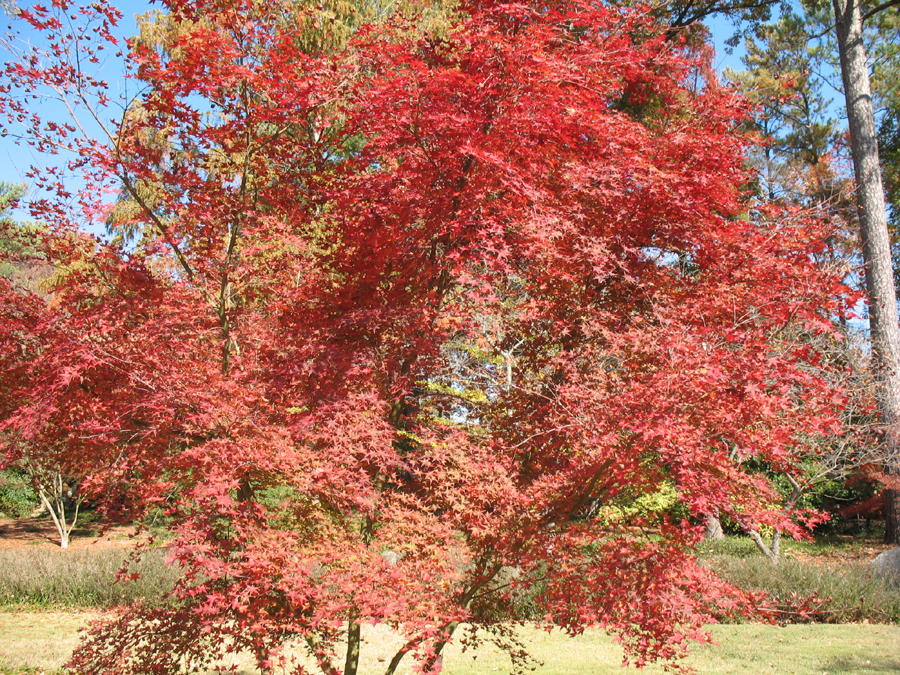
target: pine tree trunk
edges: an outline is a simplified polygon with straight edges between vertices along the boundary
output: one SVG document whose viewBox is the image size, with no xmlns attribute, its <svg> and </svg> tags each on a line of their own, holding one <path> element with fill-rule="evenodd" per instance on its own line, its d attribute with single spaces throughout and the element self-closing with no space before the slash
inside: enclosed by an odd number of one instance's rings
<svg viewBox="0 0 900 675">
<path fill-rule="evenodd" d="M 877 139 L 866 54 L 863 43 L 861 14 L 858 0 L 833 0 L 836 18 L 836 30 L 851 138 L 851 148 L 857 187 L 857 198 L 865 267 L 874 368 L 878 379 L 878 406 L 885 433 L 885 470 L 892 474 L 896 469 L 898 451 L 897 424 L 900 418 L 900 335 L 884 194 L 879 161 Z M 886 520 L 896 522 L 900 517 L 897 491 L 885 490 Z M 897 530 L 886 527 L 885 543 L 900 543 Z"/>
</svg>

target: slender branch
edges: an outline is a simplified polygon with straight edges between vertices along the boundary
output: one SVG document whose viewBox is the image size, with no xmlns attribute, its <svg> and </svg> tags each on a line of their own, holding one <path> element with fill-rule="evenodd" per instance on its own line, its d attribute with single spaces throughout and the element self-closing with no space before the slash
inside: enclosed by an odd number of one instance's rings
<svg viewBox="0 0 900 675">
<path fill-rule="evenodd" d="M 788 481 L 792 486 L 793 490 L 791 495 L 788 499 L 788 504 L 792 506 L 794 505 L 804 489 L 802 485 L 791 475 L 786 473 L 785 475 Z"/>
<path fill-rule="evenodd" d="M 835 29 L 838 24 L 836 23 L 832 23 L 826 28 L 820 32 L 816 34 L 808 36 L 808 40 L 817 39 L 823 37 L 830 32 Z"/>
<path fill-rule="evenodd" d="M 613 459 L 608 459 L 597 468 L 582 495 L 576 503 L 572 507 L 569 514 L 569 520 L 582 509 L 589 500 L 600 478 L 602 473 L 606 471 L 613 463 Z"/>
<path fill-rule="evenodd" d="M 50 500 L 42 486 L 38 486 L 38 494 L 45 507 L 49 512 L 60 536 L 60 542 L 61 548 L 68 548 L 68 541 L 71 530 L 74 526 L 74 519 L 71 527 L 67 527 L 65 520 L 65 513 L 64 506 L 62 502 L 62 478 L 59 473 L 53 480 L 53 486 L 55 506 Z M 59 480 L 59 487 L 55 484 L 57 477 Z M 77 520 L 77 508 L 76 510 L 75 520 Z"/>
<path fill-rule="evenodd" d="M 315 635 L 306 635 L 304 638 L 318 665 L 325 675 L 342 675 L 331 662 Z"/>
<path fill-rule="evenodd" d="M 481 574 L 482 578 L 471 586 L 460 598 L 461 606 L 468 607 L 481 589 L 482 589 L 494 578 L 501 568 L 498 563 L 487 575 Z M 433 657 L 425 667 L 432 668 L 440 656 L 443 649 L 458 626 L 460 622 L 451 622 L 442 627 L 444 637 L 436 643 Z M 395 653 L 384 675 L 394 675 L 399 664 L 407 653 L 421 644 L 422 640 L 417 638 L 409 641 Z M 483 570 L 487 563 L 484 555 L 475 566 Z"/>
<path fill-rule="evenodd" d="M 78 518 L 80 506 L 83 500 L 80 494 L 75 501 L 75 508 L 72 521 L 67 533 L 67 539 L 75 527 Z"/>
<path fill-rule="evenodd" d="M 426 665 L 427 671 L 425 672 L 431 672 L 436 664 L 442 660 L 442 651 L 449 641 L 455 631 L 459 627 L 459 622 L 452 622 L 444 628 L 444 636 L 436 644 L 434 648 L 434 653 Z"/>
<path fill-rule="evenodd" d="M 774 565 L 778 565 L 778 557 L 773 550 L 767 546 L 760 535 L 756 530 L 748 528 L 748 533 L 756 546 Z"/>
<path fill-rule="evenodd" d="M 512 581 L 507 583 L 498 585 L 484 590 L 474 595 L 472 600 L 483 598 L 499 592 L 507 588 L 511 587 L 517 582 Z M 533 577 L 534 583 L 539 583 L 546 580 L 549 576 L 545 575 L 540 575 L 542 576 Z"/>
<path fill-rule="evenodd" d="M 403 658 L 407 653 L 415 648 L 420 644 L 421 640 L 411 640 L 397 651 L 391 660 L 384 675 L 394 675 L 396 670 Z"/>
<path fill-rule="evenodd" d="M 887 1 L 873 8 L 861 16 L 861 22 L 863 22 L 875 15 L 891 7 L 900 5 L 900 0 L 887 0 Z M 810 40 L 820 38 L 827 34 L 837 27 L 838 22 L 836 22 L 831 24 L 822 31 L 816 34 L 809 36 Z"/>
<path fill-rule="evenodd" d="M 165 239 L 174 252 L 178 260 L 180 265 L 191 281 L 195 279 L 195 274 L 190 264 L 178 245 L 173 238 L 168 228 L 150 207 L 139 193 L 136 187 L 126 172 L 119 176 L 129 194 L 145 212 L 159 232 Z M 204 290 L 204 294 L 210 302 L 212 300 Z"/>
<path fill-rule="evenodd" d="M 45 491 L 39 487 L 38 490 L 38 494 L 45 507 L 50 513 L 52 519 L 58 530 L 62 534 L 63 530 L 62 529 L 54 508 L 47 497 Z"/>
<path fill-rule="evenodd" d="M 229 272 L 234 261 L 238 237 L 240 236 L 242 220 L 241 215 L 243 209 L 235 209 L 235 213 L 230 227 L 228 243 L 226 249 L 226 259 L 220 285 L 218 312 L 221 324 L 223 337 L 222 356 L 222 374 L 227 374 L 230 367 L 232 345 L 231 330 L 231 322 L 228 315 L 229 305 L 233 288 L 229 278 Z M 244 83 L 242 93 L 248 120 L 245 133 L 245 148 L 243 165 L 241 169 L 241 181 L 238 193 L 238 202 L 242 207 L 247 191 L 251 156 L 254 151 L 249 120 L 249 104 L 247 100 L 246 82 Z"/>
<path fill-rule="evenodd" d="M 863 22 L 884 10 L 894 6 L 900 5 L 900 0 L 887 0 L 887 1 L 873 8 L 862 15 L 861 20 Z"/>
</svg>

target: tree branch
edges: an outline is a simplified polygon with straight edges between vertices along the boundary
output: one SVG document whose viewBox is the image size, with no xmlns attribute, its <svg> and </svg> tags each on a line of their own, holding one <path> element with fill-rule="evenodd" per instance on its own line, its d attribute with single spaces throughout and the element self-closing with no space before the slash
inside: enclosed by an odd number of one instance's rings
<svg viewBox="0 0 900 675">
<path fill-rule="evenodd" d="M 411 640 L 397 651 L 391 660 L 385 673 L 385 675 L 394 675 L 397 668 L 405 655 L 420 644 L 420 640 Z"/>
<path fill-rule="evenodd" d="M 314 634 L 310 634 L 303 637 L 307 644 L 320 669 L 327 675 L 342 675 L 330 661 L 327 654 L 320 644 L 317 638 Z"/>
<path fill-rule="evenodd" d="M 748 534 L 754 543 L 761 552 L 776 566 L 779 562 L 777 553 L 771 549 L 765 543 L 762 538 L 756 530 L 747 527 Z"/>
<path fill-rule="evenodd" d="M 887 0 L 887 1 L 875 7 L 862 15 L 861 20 L 863 22 L 875 15 L 893 6 L 900 5 L 900 0 Z"/>
</svg>

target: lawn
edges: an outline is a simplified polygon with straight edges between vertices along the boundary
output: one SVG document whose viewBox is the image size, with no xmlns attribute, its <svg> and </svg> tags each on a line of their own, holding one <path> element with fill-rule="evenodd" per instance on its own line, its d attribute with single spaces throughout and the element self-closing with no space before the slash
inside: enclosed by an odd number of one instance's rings
<svg viewBox="0 0 900 675">
<path fill-rule="evenodd" d="M 858 675 L 881 675 L 900 672 L 900 625 L 791 625 L 782 627 L 747 624 L 713 627 L 713 636 L 721 645 L 696 646 L 685 662 L 700 673 L 745 675 L 837 675 L 843 673 Z M 77 630 L 98 614 L 59 612 L 0 612 L 0 673 L 51 672 L 61 667 L 77 642 Z M 612 639 L 597 630 L 572 639 L 558 633 L 549 634 L 534 628 L 522 628 L 521 635 L 531 654 L 543 664 L 535 671 L 536 675 L 601 675 L 639 671 L 621 669 L 622 652 Z M 509 659 L 494 648 L 483 646 L 474 655 L 453 645 L 446 651 L 445 672 L 451 675 L 471 675 L 509 672 Z M 397 639 L 385 630 L 368 628 L 366 632 L 367 644 L 364 648 L 361 673 L 367 675 L 382 673 Z M 255 672 L 248 663 L 240 662 L 240 673 L 246 675 Z M 648 675 L 663 673 L 662 667 L 652 666 L 642 671 Z M 407 661 L 398 673 L 409 674 L 411 661 Z"/>
<path fill-rule="evenodd" d="M 754 624 L 716 626 L 712 630 L 718 645 L 695 645 L 685 663 L 700 673 L 746 675 L 900 674 L 900 590 L 884 584 L 872 575 L 868 560 L 885 547 L 873 539 L 850 538 L 817 543 L 785 542 L 786 559 L 774 569 L 745 538 L 731 537 L 722 542 L 703 544 L 700 552 L 704 560 L 738 585 L 767 592 L 780 606 L 791 594 L 824 599 L 818 620 L 838 623 L 777 626 Z M 114 575 L 133 541 L 126 535 L 78 536 L 66 553 L 54 546 L 44 524 L 36 521 L 14 529 L 22 523 L 0 523 L 0 661 L 0 674 L 58 672 L 78 643 L 78 630 L 107 607 L 139 597 L 160 603 L 177 576 L 177 570 L 162 565 L 163 549 L 148 551 L 140 565 L 141 581 L 115 584 Z M 521 639 L 538 662 L 537 675 L 599 675 L 637 671 L 621 668 L 622 651 L 609 636 L 594 630 L 572 640 L 557 632 L 549 634 L 534 628 L 522 628 Z M 444 672 L 453 675 L 489 675 L 510 672 L 509 658 L 488 644 L 464 653 L 456 643 L 447 649 Z M 381 674 L 401 641 L 387 630 L 365 627 L 366 644 L 361 655 L 361 675 Z M 236 663 L 238 673 L 245 675 L 256 672 L 247 658 Z M 397 675 L 409 675 L 413 663 L 406 659 Z M 643 670 L 649 675 L 664 673 L 658 665 Z"/>
</svg>

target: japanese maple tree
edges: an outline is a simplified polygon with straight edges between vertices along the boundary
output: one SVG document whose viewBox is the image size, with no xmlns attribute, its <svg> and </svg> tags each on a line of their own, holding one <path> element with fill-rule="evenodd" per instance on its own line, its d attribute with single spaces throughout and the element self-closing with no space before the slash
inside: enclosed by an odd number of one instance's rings
<svg viewBox="0 0 900 675">
<path fill-rule="evenodd" d="M 248 650 L 267 668 L 299 644 L 327 675 L 357 673 L 362 623 L 385 623 L 406 639 L 385 673 L 411 653 L 422 672 L 438 672 L 442 648 L 461 624 L 493 631 L 505 645 L 516 599 L 532 593 L 547 622 L 575 633 L 593 624 L 617 632 L 634 660 L 677 658 L 714 611 L 740 611 L 743 596 L 694 563 L 701 515 L 714 512 L 797 531 L 764 479 L 741 470 L 750 456 L 791 472 L 798 438 L 833 431 L 842 394 L 825 384 L 813 335 L 827 330 L 840 285 L 810 262 L 824 233 L 814 221 L 752 209 L 744 198 L 743 102 L 706 70 L 703 55 L 665 40 L 646 13 L 583 2 L 518 3 L 464 2 L 453 8 L 376 12 L 340 5 L 242 0 L 170 1 L 123 56 L 141 93 L 110 123 L 108 85 L 84 67 L 119 48 L 112 30 L 120 14 L 102 1 L 80 9 L 61 0 L 19 12 L 47 41 L 44 51 L 29 46 L 7 65 L 2 110 L 40 150 L 76 152 L 69 168 L 87 177 L 88 189 L 69 195 L 57 169 L 34 174 L 60 198 L 35 202 L 32 211 L 51 227 L 45 255 L 62 269 L 49 305 L 4 289 L 16 324 L 0 327 L 3 342 L 40 345 L 19 356 L 5 381 L 3 431 L 88 474 L 82 489 L 113 516 L 135 518 L 160 507 L 171 517 L 170 560 L 185 572 L 167 607 L 132 606 L 95 626 L 71 664 L 80 673 L 180 672 L 217 663 L 228 652 Z M 88 126 L 33 116 L 29 100 L 50 91 L 95 119 L 106 139 L 87 136 Z M 642 496 L 675 491 L 687 517 L 633 506 Z M 75 234 L 86 221 L 106 222 L 116 236 L 107 242 Z"/>
</svg>

